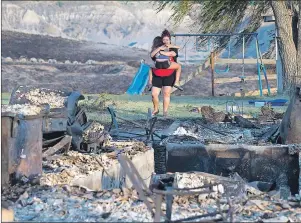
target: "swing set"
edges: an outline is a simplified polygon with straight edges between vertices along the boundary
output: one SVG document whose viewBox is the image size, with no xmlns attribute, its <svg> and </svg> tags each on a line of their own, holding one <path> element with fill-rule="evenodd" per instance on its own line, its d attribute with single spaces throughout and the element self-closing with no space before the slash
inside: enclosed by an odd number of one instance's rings
<svg viewBox="0 0 301 223">
<path fill-rule="evenodd" d="M 263 89 L 261 75 L 263 73 L 265 79 L 268 95 L 272 94 L 271 93 L 270 86 L 268 81 L 266 69 L 263 61 L 261 52 L 259 46 L 258 33 L 234 33 L 230 34 L 172 34 L 173 37 L 175 37 L 175 43 L 178 36 L 179 37 L 195 37 L 195 48 L 197 52 L 210 53 L 214 52 L 213 42 L 212 44 L 211 38 L 216 37 L 230 37 L 227 47 L 226 46 L 227 52 L 227 59 L 222 58 L 214 59 L 212 66 L 214 73 L 218 74 L 229 73 L 230 69 L 230 64 L 237 63 L 241 61 L 242 65 L 242 74 L 239 78 L 241 79 L 241 83 L 245 83 L 245 68 L 246 60 L 250 64 L 256 64 L 257 66 L 258 81 L 259 89 L 260 96 L 263 96 Z M 242 37 L 242 59 L 230 59 L 231 53 L 231 36 L 238 36 Z M 253 36 L 255 39 L 256 59 L 245 59 L 245 36 Z M 186 62 L 187 44 L 184 45 L 185 63 Z M 218 69 L 215 65 L 226 65 L 225 69 Z M 205 43 L 201 44 L 200 42 L 204 42 L 199 40 L 205 37 Z M 201 47 L 205 45 L 205 49 Z M 214 95 L 214 91 L 213 92 Z"/>
</svg>

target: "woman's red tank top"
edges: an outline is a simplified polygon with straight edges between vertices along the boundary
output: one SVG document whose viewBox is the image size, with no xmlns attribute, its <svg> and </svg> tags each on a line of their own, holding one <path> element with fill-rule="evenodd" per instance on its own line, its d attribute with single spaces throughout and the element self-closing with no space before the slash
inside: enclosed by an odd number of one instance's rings
<svg viewBox="0 0 301 223">
<path fill-rule="evenodd" d="M 157 76 L 162 77 L 166 77 L 172 75 L 175 70 L 173 69 L 162 69 L 152 68 L 152 72 Z M 173 62 L 174 62 L 174 58 L 172 57 L 170 57 L 170 61 Z"/>
</svg>

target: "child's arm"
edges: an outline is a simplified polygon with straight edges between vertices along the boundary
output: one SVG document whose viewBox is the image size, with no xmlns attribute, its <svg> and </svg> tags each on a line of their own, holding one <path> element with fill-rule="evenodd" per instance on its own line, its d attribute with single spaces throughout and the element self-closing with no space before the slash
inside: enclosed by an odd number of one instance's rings
<svg viewBox="0 0 301 223">
<path fill-rule="evenodd" d="M 155 57 L 156 54 L 161 51 L 165 49 L 165 48 L 166 47 L 163 46 L 159 47 L 153 51 L 151 52 L 151 56 L 152 58 Z"/>
<path fill-rule="evenodd" d="M 152 85 L 152 68 L 150 68 L 149 71 L 149 77 L 148 84 L 151 85 Z"/>
<path fill-rule="evenodd" d="M 176 55 L 177 54 L 173 51 L 168 52 L 162 51 L 161 50 L 160 54 L 171 57 L 175 57 Z"/>
</svg>

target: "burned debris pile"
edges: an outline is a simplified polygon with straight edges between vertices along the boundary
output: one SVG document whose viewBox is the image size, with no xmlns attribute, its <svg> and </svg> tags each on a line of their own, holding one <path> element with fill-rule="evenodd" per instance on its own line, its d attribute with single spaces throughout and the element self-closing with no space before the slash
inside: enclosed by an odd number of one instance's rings
<svg viewBox="0 0 301 223">
<path fill-rule="evenodd" d="M 28 87 L 20 86 L 14 91 L 10 100 L 10 104 L 2 107 L 2 121 L 6 127 L 2 139 L 6 149 L 2 156 L 2 172 L 6 173 L 2 191 L 2 200 L 15 209 L 15 221 L 59 221 L 63 222 L 80 221 L 98 222 L 103 221 L 178 221 L 228 221 L 292 222 L 301 220 L 299 164 L 301 148 L 298 144 L 281 145 L 277 144 L 281 130 L 279 124 L 283 115 L 275 112 L 267 105 L 261 108 L 261 115 L 256 119 L 237 114 L 218 111 L 207 105 L 197 110 L 202 116 L 196 119 L 176 120 L 172 122 L 149 116 L 150 108 L 148 112 L 146 123 L 141 123 L 118 116 L 112 108 L 107 107 L 112 119 L 111 132 L 107 131 L 101 123 L 88 120 L 85 110 L 77 104 L 85 97 L 78 92 L 70 90 L 56 90 L 45 87 Z M 131 132 L 130 124 L 140 129 L 136 138 L 125 139 Z M 154 128 L 159 123 L 169 126 Z M 124 123 L 120 125 L 116 120 L 120 120 Z M 128 131 L 121 135 L 123 130 Z"/>
<path fill-rule="evenodd" d="M 84 109 L 83 109 L 78 106 L 78 102 L 84 99 L 84 96 L 79 92 L 68 89 L 62 90 L 49 89 L 49 88 L 41 86 L 19 86 L 12 93 L 9 103 L 14 110 L 19 111 L 14 108 L 30 107 L 33 110 L 37 105 L 44 111 L 43 116 L 43 148 L 53 146 L 61 140 L 66 135 L 72 136 L 71 143 L 71 149 L 82 152 L 89 152 L 98 150 L 105 141 L 109 140 L 109 137 L 104 130 L 104 128 L 101 124 L 90 121 L 87 120 L 87 116 Z"/>
</svg>

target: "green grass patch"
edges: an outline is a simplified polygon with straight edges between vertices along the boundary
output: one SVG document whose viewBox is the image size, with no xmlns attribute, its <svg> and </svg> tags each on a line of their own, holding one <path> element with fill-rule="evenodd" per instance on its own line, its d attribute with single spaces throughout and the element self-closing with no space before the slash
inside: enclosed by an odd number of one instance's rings
<svg viewBox="0 0 301 223">
<path fill-rule="evenodd" d="M 1 94 L 1 104 L 8 104 L 10 99 L 10 95 L 12 94 L 4 92 L 2 93 Z"/>
<path fill-rule="evenodd" d="M 79 102 L 79 105 L 85 108 L 89 119 L 98 121 L 104 123 L 109 123 L 111 119 L 110 115 L 106 108 L 107 106 L 111 105 L 115 108 L 117 115 L 132 120 L 137 120 L 146 119 L 148 108 L 152 108 L 152 102 L 151 95 L 129 95 L 125 94 L 121 95 L 103 94 L 85 94 L 86 99 Z M 192 118 L 196 118 L 202 116 L 198 113 L 188 111 L 194 107 L 211 106 L 216 110 L 226 112 L 226 105 L 227 101 L 235 101 L 241 109 L 243 108 L 244 114 L 248 114 L 254 116 L 260 114 L 260 108 L 249 105 L 248 100 L 255 99 L 267 99 L 271 100 L 277 98 L 283 98 L 288 99 L 288 97 L 257 97 L 246 97 L 242 99 L 238 97 L 209 97 L 187 96 L 172 96 L 169 111 L 169 117 L 183 119 Z M 1 94 L 1 100 L 2 104 L 9 104 L 10 94 L 5 92 Z M 273 107 L 276 112 L 285 112 L 286 106 Z M 159 117 L 162 116 L 163 108 L 162 100 L 164 99 L 160 95 L 160 104 L 159 108 L 160 112 Z"/>
<path fill-rule="evenodd" d="M 200 113 L 189 112 L 193 107 L 212 106 L 215 110 L 220 111 L 226 112 L 226 103 L 230 101 L 234 101 L 243 110 L 244 114 L 248 114 L 254 116 L 256 116 L 261 113 L 260 108 L 249 105 L 248 100 L 255 98 L 253 97 L 247 97 L 243 99 L 239 98 L 227 97 L 207 97 L 185 96 L 172 96 L 169 111 L 169 116 L 173 118 L 185 119 L 188 118 L 195 118 L 200 117 Z M 132 95 L 134 96 L 123 94 L 125 95 L 113 95 L 107 94 L 106 96 L 102 95 L 106 101 L 105 105 L 100 109 L 90 109 L 94 106 L 90 106 L 88 110 L 88 118 L 102 122 L 109 122 L 111 119 L 109 114 L 107 110 L 106 111 L 106 106 L 112 104 L 116 111 L 116 113 L 122 117 L 134 120 L 146 119 L 147 112 L 148 108 L 152 108 L 152 101 L 150 95 Z M 281 107 L 274 107 L 275 112 L 284 112 L 286 109 L 286 105 Z M 163 110 L 162 97 L 160 97 L 160 104 L 159 108 L 160 112 L 159 117 Z M 89 100 L 85 100 L 80 104 L 84 106 L 90 103 Z M 263 97 L 262 99 L 267 99 L 271 100 L 277 97 Z"/>
</svg>

